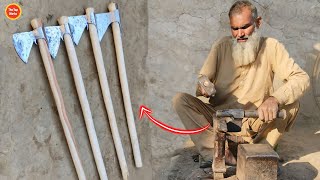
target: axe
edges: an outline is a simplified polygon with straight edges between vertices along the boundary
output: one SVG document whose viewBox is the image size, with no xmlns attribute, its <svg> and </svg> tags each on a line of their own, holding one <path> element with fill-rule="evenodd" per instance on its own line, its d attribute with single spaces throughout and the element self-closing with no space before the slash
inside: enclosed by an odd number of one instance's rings
<svg viewBox="0 0 320 180">
<path fill-rule="evenodd" d="M 94 15 L 94 8 L 86 8 L 86 15 L 72 16 L 68 17 L 71 33 L 75 44 L 79 43 L 81 36 L 83 32 L 86 27 L 89 29 L 90 37 L 94 55 L 97 69 L 103 97 L 107 112 L 114 142 L 120 166 L 122 174 L 123 179 L 127 180 L 129 174 L 127 165 L 124 153 L 118 128 L 114 111 L 108 82 L 101 49 L 99 39 L 101 40 L 104 32 L 105 32 L 110 24 L 111 20 L 116 20 L 109 17 L 115 17 L 116 15 L 109 13 L 103 13 L 99 15 L 98 14 Z M 99 23 L 96 22 L 96 19 L 99 19 Z"/>
<path fill-rule="evenodd" d="M 227 109 L 223 110 L 217 110 L 216 112 L 216 116 L 219 117 L 233 117 L 235 119 L 241 119 L 246 117 L 249 118 L 258 118 L 259 116 L 258 111 L 256 110 L 252 110 L 234 109 Z M 286 111 L 283 109 L 277 112 L 277 118 L 283 118 L 283 120 L 286 116 Z"/>
<path fill-rule="evenodd" d="M 68 119 L 63 100 L 60 88 L 57 81 L 56 76 L 51 57 L 50 56 L 44 32 L 42 27 L 42 23 L 40 19 L 34 19 L 30 22 L 34 30 L 30 32 L 17 33 L 13 35 L 13 43 L 16 51 L 21 59 L 26 63 L 28 62 L 28 57 L 33 44 L 34 43 L 38 43 L 41 55 L 45 68 L 49 81 L 50 86 L 52 91 L 57 108 L 60 119 L 64 132 L 74 165 L 75 165 L 76 171 L 79 179 L 85 180 L 86 178 L 80 158 L 75 139 L 72 130 L 71 125 Z"/>
<path fill-rule="evenodd" d="M 70 32 L 71 34 L 70 28 L 68 22 L 68 18 L 65 16 L 63 16 L 58 19 L 60 26 L 55 26 L 45 27 L 45 31 L 48 41 L 49 50 L 52 57 L 54 58 L 57 54 L 60 42 L 60 38 L 64 40 L 68 56 L 70 62 L 71 68 L 75 83 L 85 122 L 90 142 L 96 164 L 99 175 L 101 180 L 108 180 L 107 176 L 106 169 L 104 164 L 95 129 L 93 121 L 92 115 L 87 97 L 85 88 L 79 65 L 78 60 L 72 38 Z"/>
<path fill-rule="evenodd" d="M 130 135 L 133 151 L 136 167 L 142 167 L 142 162 L 139 145 L 136 129 L 135 124 L 134 117 L 132 109 L 130 96 L 127 77 L 126 72 L 122 42 L 121 37 L 120 26 L 120 17 L 118 17 L 119 19 L 118 21 L 113 21 L 112 24 L 112 29 L 115 47 L 118 66 L 118 69 L 120 78 L 121 88 L 124 101 L 125 110 L 127 119 L 128 127 Z M 108 7 L 110 13 L 116 14 L 118 11 L 115 3 L 110 3 Z"/>
</svg>

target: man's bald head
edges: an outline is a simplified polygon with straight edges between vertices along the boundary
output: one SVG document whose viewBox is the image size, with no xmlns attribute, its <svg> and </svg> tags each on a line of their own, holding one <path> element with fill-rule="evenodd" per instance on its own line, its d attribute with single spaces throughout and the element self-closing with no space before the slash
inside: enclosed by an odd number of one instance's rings
<svg viewBox="0 0 320 180">
<path fill-rule="evenodd" d="M 244 8 L 248 8 L 251 12 L 252 14 L 252 18 L 255 19 L 258 17 L 257 9 L 251 2 L 247 1 L 236 1 L 232 6 L 229 11 L 229 18 L 230 18 L 235 15 L 237 14 L 241 14 Z"/>
</svg>

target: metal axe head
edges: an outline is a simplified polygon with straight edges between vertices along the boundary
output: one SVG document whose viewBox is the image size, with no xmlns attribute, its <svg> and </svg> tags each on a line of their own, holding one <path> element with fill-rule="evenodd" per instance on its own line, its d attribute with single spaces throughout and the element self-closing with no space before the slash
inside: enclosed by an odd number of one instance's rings
<svg viewBox="0 0 320 180">
<path fill-rule="evenodd" d="M 17 53 L 22 60 L 23 62 L 27 63 L 31 48 L 34 42 L 36 45 L 36 40 L 39 39 L 46 39 L 42 27 L 38 27 L 32 31 L 28 32 L 17 33 L 13 34 L 13 44 Z"/>
<path fill-rule="evenodd" d="M 99 41 L 101 41 L 105 33 L 109 26 L 112 22 L 118 22 L 120 25 L 120 17 L 118 9 L 115 10 L 115 11 L 107 13 L 103 13 L 95 14 L 96 24 L 98 33 Z"/>
<path fill-rule="evenodd" d="M 13 34 L 13 44 L 15 49 L 17 53 L 24 63 L 26 63 L 28 62 L 28 58 L 32 47 L 33 43 L 36 43 L 36 39 L 34 35 L 33 31 L 29 31 L 31 32 L 27 32 L 17 33 Z"/>
<path fill-rule="evenodd" d="M 58 52 L 59 47 L 60 43 L 60 41 L 62 38 L 62 33 L 60 29 L 60 26 L 52 26 L 48 27 L 45 27 L 45 32 L 47 39 L 48 47 L 50 54 L 53 58 L 55 58 Z"/>
<path fill-rule="evenodd" d="M 68 17 L 69 25 L 71 33 L 72 39 L 73 37 L 73 42 L 77 45 L 78 45 L 81 37 L 85 28 L 89 26 L 88 25 L 87 19 L 85 15 L 82 15 L 78 16 L 72 16 Z"/>
</svg>

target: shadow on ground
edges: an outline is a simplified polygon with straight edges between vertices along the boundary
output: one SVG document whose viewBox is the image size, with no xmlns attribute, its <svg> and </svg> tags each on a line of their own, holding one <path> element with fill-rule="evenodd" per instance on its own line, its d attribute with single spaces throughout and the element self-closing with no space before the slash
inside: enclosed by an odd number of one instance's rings
<svg viewBox="0 0 320 180">
<path fill-rule="evenodd" d="M 198 162 L 194 162 L 192 158 L 193 155 L 198 154 L 194 146 L 189 148 L 182 149 L 175 151 L 178 153 L 171 159 L 170 170 L 167 179 L 170 180 L 207 180 L 212 179 L 212 168 L 200 169 Z M 281 172 L 277 179 L 282 180 L 311 180 L 316 178 L 318 174 L 318 170 L 312 165 L 308 162 L 287 162 L 282 164 L 280 168 Z M 235 167 L 228 167 L 227 170 L 226 177 L 231 180 L 231 179 L 235 179 L 234 176 L 236 172 Z"/>
<path fill-rule="evenodd" d="M 308 162 L 293 162 L 282 166 L 281 169 L 281 173 L 279 177 L 277 178 L 280 180 L 310 180 L 315 179 L 315 178 L 318 174 L 318 170 Z"/>
</svg>

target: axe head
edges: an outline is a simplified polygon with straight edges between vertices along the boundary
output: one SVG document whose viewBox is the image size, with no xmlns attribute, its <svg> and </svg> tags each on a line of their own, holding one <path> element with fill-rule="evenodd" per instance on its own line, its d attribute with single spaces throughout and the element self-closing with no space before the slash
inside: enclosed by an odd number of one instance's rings
<svg viewBox="0 0 320 180">
<path fill-rule="evenodd" d="M 216 116 L 219 117 L 232 117 L 236 119 L 240 119 L 244 118 L 245 114 L 245 111 L 242 109 L 228 109 L 224 110 L 217 110 L 216 112 Z"/>
<path fill-rule="evenodd" d="M 78 45 L 81 37 L 85 28 L 89 26 L 88 25 L 87 19 L 85 15 L 81 15 L 79 16 L 69 16 L 68 19 L 68 23 L 70 28 L 71 34 L 73 41 L 76 45 Z"/>
<path fill-rule="evenodd" d="M 49 27 L 45 27 L 45 33 L 47 38 L 48 46 L 49 51 L 52 57 L 55 58 L 57 54 L 59 48 L 60 42 L 60 41 L 62 38 L 62 34 L 60 28 L 60 26 L 53 26 Z"/>
<path fill-rule="evenodd" d="M 17 53 L 24 63 L 26 63 L 28 62 L 28 58 L 32 47 L 33 43 L 36 43 L 36 39 L 32 31 L 28 32 L 17 33 L 13 34 L 13 44 L 15 49 Z"/>
<path fill-rule="evenodd" d="M 119 12 L 120 11 L 116 10 L 115 11 L 107 13 L 103 13 L 95 14 L 96 23 L 98 34 L 100 43 L 105 33 L 109 26 L 112 22 L 116 22 L 120 23 L 120 17 Z"/>
</svg>

